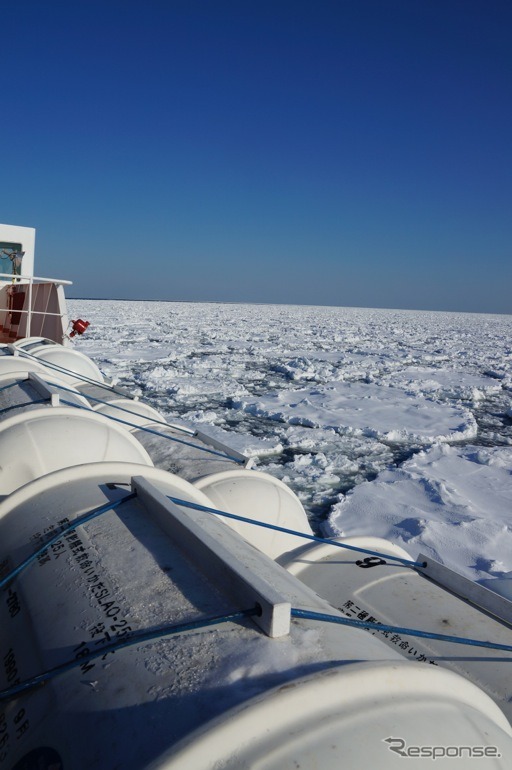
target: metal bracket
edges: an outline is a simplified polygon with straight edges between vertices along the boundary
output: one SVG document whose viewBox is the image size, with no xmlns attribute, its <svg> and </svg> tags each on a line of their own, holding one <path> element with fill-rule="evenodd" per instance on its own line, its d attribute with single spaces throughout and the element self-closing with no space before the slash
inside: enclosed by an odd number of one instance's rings
<svg viewBox="0 0 512 770">
<path fill-rule="evenodd" d="M 60 406 L 60 397 L 58 389 L 54 386 L 48 383 L 35 372 L 31 371 L 27 373 L 29 381 L 33 388 L 44 398 L 49 399 L 51 406 Z"/>
<path fill-rule="evenodd" d="M 194 434 L 194 435 L 199 441 L 212 447 L 246 464 L 250 460 L 245 455 L 214 438 L 197 429 Z"/>
<path fill-rule="evenodd" d="M 473 605 L 491 615 L 499 621 L 512 626 L 512 602 L 491 590 L 484 587 L 459 574 L 435 560 L 423 554 L 419 554 L 417 561 L 426 563 L 425 567 L 415 567 L 419 573 Z"/>
<path fill-rule="evenodd" d="M 288 598 L 276 589 L 272 582 L 272 572 L 280 569 L 274 562 L 254 548 L 223 523 L 210 514 L 198 511 L 182 510 L 142 476 L 132 477 L 132 490 L 137 493 L 138 500 L 164 532 L 173 540 L 196 567 L 212 581 L 218 589 L 238 602 L 245 608 L 256 606 L 261 607 L 261 614 L 252 618 L 269 637 L 280 637 L 289 634 L 291 619 L 291 603 Z"/>
</svg>

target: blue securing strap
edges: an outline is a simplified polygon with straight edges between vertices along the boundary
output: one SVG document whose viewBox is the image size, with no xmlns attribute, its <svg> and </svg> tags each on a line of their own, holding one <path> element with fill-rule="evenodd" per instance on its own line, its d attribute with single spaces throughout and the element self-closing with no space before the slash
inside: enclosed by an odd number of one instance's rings
<svg viewBox="0 0 512 770">
<path fill-rule="evenodd" d="M 139 416 L 138 413 L 114 403 L 93 396 L 89 394 L 79 394 L 85 397 L 88 401 L 92 401 L 129 414 Z M 171 425 L 168 423 L 151 417 L 151 423 L 161 425 L 165 427 L 170 427 L 175 430 L 179 431 L 191 436 L 195 436 L 195 431 L 181 426 Z M 53 385 L 60 390 L 76 395 L 77 391 L 60 384 L 55 383 Z M 134 403 L 146 403 L 142 401 L 138 402 L 132 399 Z"/>
<path fill-rule="evenodd" d="M 260 613 L 258 607 L 232 613 L 146 631 L 137 632 L 111 643 L 80 657 L 64 663 L 0 692 L 0 701 L 9 700 L 45 684 L 52 679 L 106 654 L 125 648 L 177 634 L 200 629 L 226 622 L 235 622 Z M 410 636 L 423 637 L 454 643 L 512 652 L 512 646 L 497 644 L 490 642 L 427 632 L 395 626 L 382 625 L 309 611 L 291 608 L 292 617 L 309 620 L 314 620 L 380 631 L 390 631 Z"/>
<path fill-rule="evenodd" d="M 504 651 L 508 652 L 512 652 L 512 645 L 506 645 L 485 641 L 477 640 L 469 638 L 453 636 L 390 625 L 376 623 L 357 620 L 350 618 L 330 615 L 311 611 L 291 608 L 291 616 L 297 618 L 315 620 L 377 631 L 399 633 L 406 635 L 443 641 L 451 643 L 474 646 Z"/>
<path fill-rule="evenodd" d="M 150 428 L 146 426 L 138 425 L 116 417 L 106 414 L 102 414 L 103 417 L 144 432 L 162 437 L 168 440 L 188 446 L 201 451 L 221 457 L 243 465 L 246 461 L 212 449 L 192 443 Z M 80 409 L 91 411 L 88 407 L 62 399 L 61 403 Z"/>
<path fill-rule="evenodd" d="M 102 515 L 107 512 L 115 509 L 127 501 L 136 497 L 136 493 L 131 493 L 116 501 L 104 505 L 75 519 L 61 529 L 34 552 L 23 561 L 0 580 L 0 589 L 2 588 L 28 567 L 46 550 L 64 535 L 82 525 Z"/>
<path fill-rule="evenodd" d="M 223 458 L 226 458 L 238 464 L 244 465 L 246 460 L 242 459 L 201 446 L 187 442 L 157 431 L 122 420 L 109 415 L 102 415 L 125 425 L 156 435 L 161 436 L 167 439 L 180 443 Z M 46 367 L 71 376 L 82 381 L 102 388 L 111 392 L 115 392 L 113 387 L 105 384 L 56 364 L 51 363 L 32 355 L 26 351 L 20 350 L 20 354 L 41 364 Z M 62 403 L 79 408 L 87 408 L 85 407 L 62 400 Z M 89 397 L 93 400 L 102 401 Z"/>
<path fill-rule="evenodd" d="M 133 634 L 101 647 L 79 658 L 68 661 L 0 692 L 0 701 L 10 700 L 33 689 L 44 685 L 50 680 L 97 658 L 124 648 L 164 638 L 173 635 L 190 631 L 199 630 L 210 626 L 228 622 L 236 622 L 261 612 L 257 607 L 220 616 L 215 616 L 203 619 L 150 630 L 137 632 Z"/>
<path fill-rule="evenodd" d="M 20 358 L 25 357 L 45 367 L 64 374 L 71 376 L 76 379 L 95 385 L 106 390 L 112 391 L 114 387 L 102 382 L 98 381 L 69 369 L 58 364 L 53 363 L 37 357 L 27 351 L 21 349 L 19 350 Z"/>
<path fill-rule="evenodd" d="M 299 537 L 305 539 L 371 555 L 387 560 L 397 561 L 411 567 L 426 567 L 425 563 L 406 559 L 396 556 L 358 547 L 341 542 L 308 534 L 269 523 L 259 521 L 213 508 L 169 496 L 171 501 L 181 506 L 218 515 L 235 520 Z"/>
<path fill-rule="evenodd" d="M 38 399 L 27 402 L 20 403 L 16 404 L 12 404 L 7 407 L 0 409 L 0 415 L 10 411 L 21 408 L 39 404 L 44 403 L 48 403 L 50 399 L 46 398 L 41 398 L 43 399 Z"/>
<path fill-rule="evenodd" d="M 11 388 L 15 386 L 20 384 L 20 380 L 16 380 L 16 381 L 0 387 L 0 392 Z M 16 372 L 12 372 L 12 376 L 16 376 Z M 22 381 L 23 382 L 27 380 L 26 376 Z"/>
</svg>

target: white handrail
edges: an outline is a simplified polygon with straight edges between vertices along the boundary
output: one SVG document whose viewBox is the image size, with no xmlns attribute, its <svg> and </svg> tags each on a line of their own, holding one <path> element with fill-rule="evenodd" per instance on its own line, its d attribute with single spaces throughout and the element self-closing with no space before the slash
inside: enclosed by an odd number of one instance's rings
<svg viewBox="0 0 512 770">
<path fill-rule="evenodd" d="M 20 280 L 26 280 L 32 283 L 36 281 L 56 284 L 63 285 L 71 285 L 74 283 L 72 281 L 61 279 L 48 278 L 35 276 L 14 275 L 11 273 L 0 273 L 0 278 L 7 278 L 12 280 L 13 278 L 16 283 Z"/>
<path fill-rule="evenodd" d="M 0 307 L 0 313 L 3 312 L 24 314 L 41 315 L 45 315 L 54 317 L 58 317 L 62 318 L 66 313 L 53 313 L 48 311 L 24 309 L 20 309 L 14 310 L 8 307 Z"/>
</svg>

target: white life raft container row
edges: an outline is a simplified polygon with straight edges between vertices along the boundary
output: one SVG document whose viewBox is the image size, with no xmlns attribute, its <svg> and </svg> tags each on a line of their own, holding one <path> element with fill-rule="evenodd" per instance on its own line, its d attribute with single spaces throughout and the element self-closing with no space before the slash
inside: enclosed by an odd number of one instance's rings
<svg viewBox="0 0 512 770">
<path fill-rule="evenodd" d="M 1 655 L 10 665 L 0 673 L 0 686 L 6 688 L 11 671 L 22 681 L 72 660 L 76 665 L 37 688 L 3 704 L 3 716 L 10 730 L 22 722 L 26 727 L 17 740 L 9 742 L 5 767 L 20 767 L 51 750 L 54 761 L 77 770 L 121 766 L 123 770 L 231 767 L 257 767 L 267 770 L 298 767 L 359 770 L 368 759 L 386 770 L 396 768 L 398 759 L 386 740 L 403 738 L 408 745 L 445 745 L 496 748 L 494 767 L 506 770 L 512 753 L 512 730 L 500 709 L 483 691 L 455 673 L 405 660 L 380 638 L 358 629 L 294 619 L 287 634 L 273 641 L 249 618 L 161 638 L 164 626 L 243 610 L 228 567 L 239 564 L 249 606 L 251 593 L 266 585 L 282 604 L 337 615 L 338 611 L 281 566 L 253 548 L 214 516 L 197 511 L 177 515 L 184 522 L 183 538 L 173 538 L 174 506 L 159 507 L 162 494 L 207 505 L 208 498 L 192 485 L 161 470 L 128 463 L 98 463 L 62 469 L 25 485 L 0 503 L 0 564 L 17 565 L 45 540 L 43 533 L 56 533 L 60 538 L 4 588 L 8 601 L 0 603 Z M 84 525 L 69 529 L 76 517 L 128 495 L 142 483 L 151 495 L 141 494 Z M 155 632 L 154 639 L 112 652 L 107 645 L 148 629 Z M 199 547 L 187 548 L 189 535 Z M 228 572 L 215 566 L 223 558 Z M 452 766 L 440 760 L 435 767 Z"/>
</svg>

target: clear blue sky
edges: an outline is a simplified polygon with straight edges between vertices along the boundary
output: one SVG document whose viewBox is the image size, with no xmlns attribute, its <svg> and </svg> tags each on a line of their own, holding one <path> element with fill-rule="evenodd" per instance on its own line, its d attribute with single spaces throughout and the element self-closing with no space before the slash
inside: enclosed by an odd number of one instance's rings
<svg viewBox="0 0 512 770">
<path fill-rule="evenodd" d="M 36 272 L 72 278 L 71 296 L 270 302 L 461 310 L 512 313 L 512 5 L 510 0 L 136 0 L 15 0 L 0 4 L 2 100 L 0 221 L 37 227 Z"/>
</svg>

